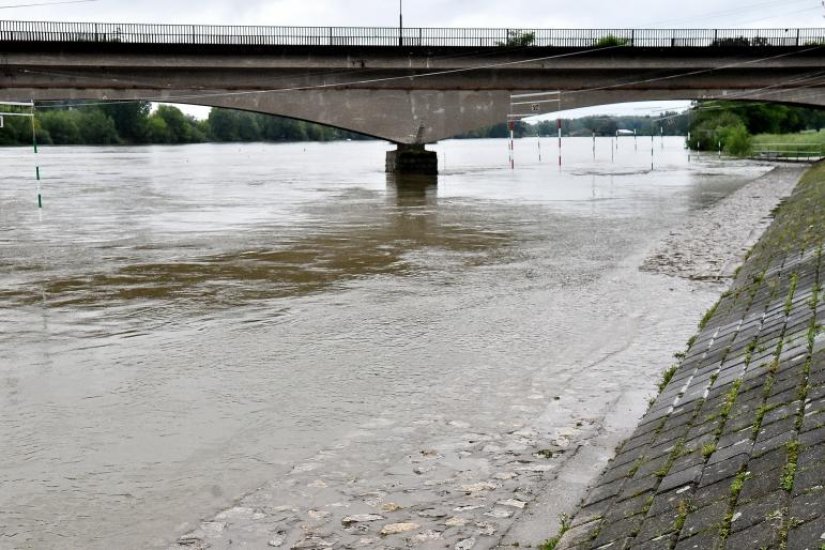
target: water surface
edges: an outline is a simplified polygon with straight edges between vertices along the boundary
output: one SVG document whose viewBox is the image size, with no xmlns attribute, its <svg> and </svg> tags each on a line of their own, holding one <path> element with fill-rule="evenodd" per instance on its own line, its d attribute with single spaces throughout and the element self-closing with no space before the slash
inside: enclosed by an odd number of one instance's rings
<svg viewBox="0 0 825 550">
<path fill-rule="evenodd" d="M 388 145 L 377 142 L 42 149 L 44 210 L 36 210 L 33 155 L 28 149 L 0 149 L 0 548 L 161 548 L 198 519 L 229 505 L 235 498 L 293 471 L 329 448 L 345 449 L 350 472 L 371 472 L 436 437 L 451 437 L 456 429 L 500 430 L 544 416 L 560 394 L 573 402 L 601 379 L 605 393 L 630 384 L 640 367 L 644 391 L 691 331 L 716 290 L 637 271 L 642 258 L 670 230 L 766 170 L 749 164 L 694 157 L 689 163 L 680 138 L 656 139 L 651 172 L 650 141 L 622 139 L 612 161 L 609 140 L 599 140 L 594 161 L 590 140 L 567 140 L 562 170 L 552 140 L 517 142 L 516 171 L 508 168 L 506 141 L 446 141 L 434 147 L 440 152 L 444 173 L 437 180 L 397 180 L 381 172 Z M 579 388 L 575 381 L 590 368 L 590 388 Z"/>
</svg>

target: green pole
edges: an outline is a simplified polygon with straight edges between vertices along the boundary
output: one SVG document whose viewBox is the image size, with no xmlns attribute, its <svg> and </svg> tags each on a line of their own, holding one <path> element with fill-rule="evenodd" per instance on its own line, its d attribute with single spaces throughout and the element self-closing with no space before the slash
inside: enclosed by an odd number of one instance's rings
<svg viewBox="0 0 825 550">
<path fill-rule="evenodd" d="M 38 208 L 42 209 L 42 202 L 41 181 L 40 168 L 37 160 L 38 148 L 36 132 L 35 111 L 35 104 L 32 99 L 31 106 L 31 114 L 32 136 L 33 150 L 35 155 L 35 164 L 37 187 L 37 196 Z"/>
</svg>

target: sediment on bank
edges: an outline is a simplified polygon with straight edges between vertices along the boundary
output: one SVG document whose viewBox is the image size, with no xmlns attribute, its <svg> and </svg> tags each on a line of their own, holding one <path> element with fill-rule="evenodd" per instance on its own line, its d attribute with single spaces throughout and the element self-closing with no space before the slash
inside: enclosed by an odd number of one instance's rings
<svg viewBox="0 0 825 550">
<path fill-rule="evenodd" d="M 822 289 L 825 230 L 825 164 L 808 171 L 792 194 L 777 210 L 774 222 L 749 253 L 731 288 L 701 322 L 699 330 L 675 371 L 632 435 L 618 450 L 616 456 L 569 523 L 554 549 L 627 549 L 652 550 L 772 548 L 822 550 L 825 546 L 825 331 L 825 294 Z"/>
</svg>

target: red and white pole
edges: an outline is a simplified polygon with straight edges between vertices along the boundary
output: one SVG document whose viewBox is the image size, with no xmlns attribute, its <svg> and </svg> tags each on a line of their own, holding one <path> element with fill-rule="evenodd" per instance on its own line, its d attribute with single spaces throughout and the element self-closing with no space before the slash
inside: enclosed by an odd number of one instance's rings
<svg viewBox="0 0 825 550">
<path fill-rule="evenodd" d="M 515 165 L 514 164 L 514 141 L 515 121 L 511 119 L 508 123 L 510 133 L 509 152 L 509 158 L 510 168 L 514 169 Z"/>
<path fill-rule="evenodd" d="M 562 165 L 562 126 L 561 119 L 557 119 L 558 139 L 558 164 L 560 168 Z"/>
</svg>

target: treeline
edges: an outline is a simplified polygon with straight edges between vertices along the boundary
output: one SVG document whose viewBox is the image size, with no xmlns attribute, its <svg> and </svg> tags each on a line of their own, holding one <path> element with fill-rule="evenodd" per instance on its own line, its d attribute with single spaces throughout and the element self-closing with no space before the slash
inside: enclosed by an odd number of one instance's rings
<svg viewBox="0 0 825 550">
<path fill-rule="evenodd" d="M 209 142 L 300 141 L 327 141 L 347 139 L 370 139 L 362 135 L 316 124 L 280 117 L 223 109 L 212 109 L 207 120 L 198 120 L 184 113 L 174 106 L 160 105 L 153 112 L 149 102 L 130 102 L 93 105 L 67 104 L 38 108 L 35 123 L 38 143 L 64 145 L 177 144 Z M 0 129 L 0 145 L 19 145 L 32 143 L 31 119 L 21 117 L 4 117 L 4 128 Z"/>
<path fill-rule="evenodd" d="M 596 116 L 573 119 L 562 119 L 562 131 L 565 136 L 582 137 L 596 135 L 600 137 L 615 136 L 618 130 L 634 131 L 640 136 L 661 135 L 687 135 L 689 120 L 688 113 L 678 113 L 668 112 L 658 116 Z M 556 120 L 547 120 L 532 124 L 521 121 L 516 123 L 514 131 L 515 137 L 552 137 L 558 134 L 557 124 Z M 502 123 L 457 136 L 458 139 L 504 138 L 510 136 L 508 124 Z"/>
<path fill-rule="evenodd" d="M 737 156 L 746 156 L 751 153 L 752 143 L 751 136 L 758 134 L 787 134 L 810 130 L 818 131 L 825 126 L 825 111 L 821 110 L 773 104 L 707 101 L 697 103 L 691 111 L 690 138 L 689 143 L 690 148 L 696 150 L 717 150 L 721 147 L 726 153 Z"/>
</svg>

